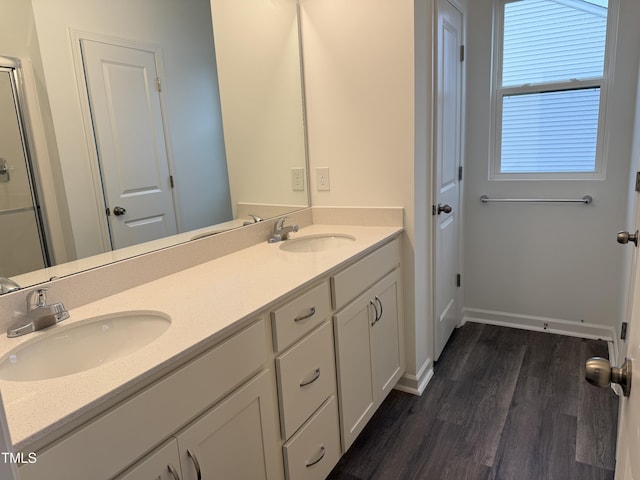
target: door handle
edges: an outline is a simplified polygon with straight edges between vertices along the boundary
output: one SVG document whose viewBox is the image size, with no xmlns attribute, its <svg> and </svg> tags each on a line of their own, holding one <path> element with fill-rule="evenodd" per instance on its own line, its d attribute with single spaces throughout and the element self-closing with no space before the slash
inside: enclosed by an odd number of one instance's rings
<svg viewBox="0 0 640 480">
<path fill-rule="evenodd" d="M 6 160 L 4 158 L 0 158 L 0 182 L 9 182 L 10 180 L 10 176 L 9 167 Z"/>
<path fill-rule="evenodd" d="M 125 214 L 126 213 L 126 209 L 122 207 L 116 206 L 115 208 L 114 206 L 113 212 L 115 216 L 120 216 Z"/>
<path fill-rule="evenodd" d="M 608 387 L 612 383 L 617 383 L 622 387 L 624 396 L 629 396 L 631 388 L 632 370 L 632 364 L 631 360 L 627 358 L 621 367 L 611 367 L 609 360 L 599 357 L 592 357 L 586 361 L 585 378 L 588 383 L 600 387 Z"/>
<path fill-rule="evenodd" d="M 439 215 L 444 212 L 444 213 L 448 213 L 447 214 L 452 212 L 452 207 L 449 205 L 448 204 L 442 205 L 439 203 L 438 202 L 437 209 L 437 214 Z"/>
<path fill-rule="evenodd" d="M 617 242 L 621 244 L 626 244 L 630 241 L 634 243 L 637 248 L 638 244 L 639 231 L 637 230 L 636 229 L 635 233 L 631 234 L 627 231 L 621 231 L 617 233 Z"/>
</svg>

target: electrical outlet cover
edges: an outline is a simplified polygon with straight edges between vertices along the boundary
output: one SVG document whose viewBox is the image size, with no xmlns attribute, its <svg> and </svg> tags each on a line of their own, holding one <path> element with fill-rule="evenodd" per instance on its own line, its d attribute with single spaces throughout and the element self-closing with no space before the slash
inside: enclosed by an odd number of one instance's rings
<svg viewBox="0 0 640 480">
<path fill-rule="evenodd" d="M 316 170 L 316 187 L 318 191 L 329 191 L 330 187 L 329 168 L 327 167 L 317 167 Z"/>
</svg>

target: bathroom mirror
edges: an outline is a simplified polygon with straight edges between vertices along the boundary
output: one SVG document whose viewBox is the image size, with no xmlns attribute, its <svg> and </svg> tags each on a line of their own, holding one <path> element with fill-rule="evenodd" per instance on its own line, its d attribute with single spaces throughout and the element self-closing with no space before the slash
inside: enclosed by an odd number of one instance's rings
<svg viewBox="0 0 640 480">
<path fill-rule="evenodd" d="M 23 106 L 28 145 L 37 182 L 37 208 L 41 209 L 49 256 L 54 267 L 21 274 L 3 272 L 0 264 L 0 276 L 10 276 L 23 287 L 221 231 L 309 206 L 297 1 L 293 0 L 0 0 L 5 26 L 0 34 L 0 55 L 21 59 Z M 136 216 L 132 201 L 155 189 L 164 191 L 171 213 L 152 211 Z M 151 163 L 136 143 L 141 136 L 155 141 Z M 151 83 L 158 91 L 144 90 L 137 96 L 137 76 L 157 76 Z M 147 116 L 148 98 L 157 94 L 157 115 L 150 120 Z M 155 152 L 163 151 L 161 166 Z M 118 237 L 118 229 L 125 231 L 124 240 Z M 148 204 L 162 203 L 154 197 Z"/>
</svg>

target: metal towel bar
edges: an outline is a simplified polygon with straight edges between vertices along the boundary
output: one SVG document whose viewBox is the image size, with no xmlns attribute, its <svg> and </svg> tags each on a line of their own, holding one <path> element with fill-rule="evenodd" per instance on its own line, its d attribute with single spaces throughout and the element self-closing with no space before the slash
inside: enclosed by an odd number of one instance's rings
<svg viewBox="0 0 640 480">
<path fill-rule="evenodd" d="M 490 198 L 486 195 L 482 195 L 479 200 L 483 203 L 496 202 L 505 202 L 528 203 L 578 203 L 591 204 L 594 198 L 590 195 L 586 195 L 581 198 L 577 199 L 542 199 L 538 198 L 538 199 L 533 198 L 529 199 L 505 198 Z"/>
</svg>

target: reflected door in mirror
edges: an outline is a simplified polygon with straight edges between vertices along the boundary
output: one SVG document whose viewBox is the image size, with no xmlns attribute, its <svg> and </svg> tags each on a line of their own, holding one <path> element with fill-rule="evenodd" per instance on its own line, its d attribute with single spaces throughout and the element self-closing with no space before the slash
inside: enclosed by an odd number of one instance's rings
<svg viewBox="0 0 640 480">
<path fill-rule="evenodd" d="M 176 218 L 172 194 L 167 151 L 164 136 L 163 117 L 160 100 L 160 82 L 156 66 L 156 54 L 146 50 L 82 39 L 82 53 L 93 126 L 96 141 L 108 218 L 112 248 L 120 248 L 165 237 L 177 233 Z"/>
</svg>

